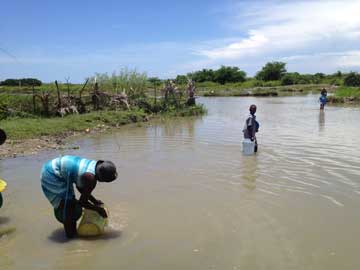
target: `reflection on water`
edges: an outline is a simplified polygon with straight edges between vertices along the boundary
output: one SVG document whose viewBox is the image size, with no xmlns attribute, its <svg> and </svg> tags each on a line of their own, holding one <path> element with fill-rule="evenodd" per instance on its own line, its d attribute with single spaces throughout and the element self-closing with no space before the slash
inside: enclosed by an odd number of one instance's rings
<svg viewBox="0 0 360 270">
<path fill-rule="evenodd" d="M 256 178 L 257 164 L 256 155 L 252 156 L 250 156 L 245 158 L 243 161 L 243 172 L 244 187 L 248 188 L 248 189 L 252 190 L 256 188 Z"/>
<path fill-rule="evenodd" d="M 320 110 L 319 113 L 319 130 L 320 132 L 324 130 L 325 124 L 325 114 L 324 110 Z"/>
<path fill-rule="evenodd" d="M 98 183 L 94 194 L 106 203 L 110 212 L 110 231 L 106 236 L 89 241 L 82 239 L 66 241 L 62 233 L 62 226 L 54 219 L 51 207 L 41 192 L 39 178 L 42 163 L 62 152 L 51 152 L 31 157 L 0 161 L 0 175 L 8 180 L 9 187 L 4 194 L 5 203 L 0 212 L 0 228 L 16 227 L 16 231 L 0 238 L 0 269 L 156 269 L 160 270 L 177 269 L 325 269 L 360 269 L 358 257 L 360 217 L 357 212 L 360 202 L 360 135 L 360 112 L 358 108 L 335 107 L 328 106 L 325 112 L 319 112 L 316 96 L 277 98 L 205 98 L 201 100 L 210 112 L 205 117 L 152 121 L 145 124 L 122 127 L 115 133 L 98 135 L 78 142 L 80 150 L 68 152 L 92 158 L 113 160 L 118 165 L 119 179 L 113 183 Z M 258 134 L 259 150 L 256 156 L 242 156 L 242 129 L 249 105 L 254 103 L 258 106 L 257 118 L 262 126 Z"/>
</svg>

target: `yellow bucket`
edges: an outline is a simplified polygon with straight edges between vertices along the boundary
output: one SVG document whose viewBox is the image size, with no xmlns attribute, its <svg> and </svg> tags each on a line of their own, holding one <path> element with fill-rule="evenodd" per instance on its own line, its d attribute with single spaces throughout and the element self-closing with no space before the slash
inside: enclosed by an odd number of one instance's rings
<svg viewBox="0 0 360 270">
<path fill-rule="evenodd" d="M 103 234 L 105 230 L 105 228 L 108 224 L 108 218 L 104 218 L 95 211 L 93 210 L 85 209 L 84 208 L 82 217 L 77 230 L 78 234 L 78 235 L 87 237 L 90 236 L 98 236 Z M 108 215 L 109 217 L 109 214 L 106 208 L 104 208 Z"/>
<path fill-rule="evenodd" d="M 7 184 L 4 180 L 0 179 L 0 192 L 4 191 L 7 185 Z"/>
</svg>

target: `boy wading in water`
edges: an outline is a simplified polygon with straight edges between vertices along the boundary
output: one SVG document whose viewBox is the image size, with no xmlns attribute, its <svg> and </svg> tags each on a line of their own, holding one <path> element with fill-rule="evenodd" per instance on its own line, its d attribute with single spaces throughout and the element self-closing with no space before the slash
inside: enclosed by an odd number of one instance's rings
<svg viewBox="0 0 360 270">
<path fill-rule="evenodd" d="M 251 141 L 255 141 L 255 145 L 254 152 L 257 152 L 258 148 L 258 146 L 256 136 L 256 132 L 258 132 L 259 128 L 259 124 L 256 120 L 256 115 L 255 117 L 256 109 L 257 109 L 256 105 L 251 105 L 249 109 L 250 113 L 251 114 L 247 117 L 243 131 L 245 140 L 246 139 L 250 139 Z"/>
<path fill-rule="evenodd" d="M 116 166 L 110 161 L 100 161 L 90 160 L 75 156 L 64 156 L 49 161 L 43 166 L 41 174 L 41 184 L 43 192 L 54 208 L 54 212 L 56 219 L 64 225 L 65 233 L 68 238 L 72 238 L 77 235 L 76 221 L 82 216 L 82 208 L 85 208 L 97 211 L 102 217 L 107 218 L 106 211 L 100 206 L 104 203 L 96 199 L 90 194 L 96 186 L 97 182 L 113 182 L 117 177 Z M 74 189 L 74 183 L 80 194 L 80 199 L 76 201 Z"/>
<path fill-rule="evenodd" d="M 327 102 L 327 91 L 324 89 L 322 89 L 320 99 L 319 97 L 320 106 L 320 110 L 324 110 L 324 108 Z"/>
</svg>

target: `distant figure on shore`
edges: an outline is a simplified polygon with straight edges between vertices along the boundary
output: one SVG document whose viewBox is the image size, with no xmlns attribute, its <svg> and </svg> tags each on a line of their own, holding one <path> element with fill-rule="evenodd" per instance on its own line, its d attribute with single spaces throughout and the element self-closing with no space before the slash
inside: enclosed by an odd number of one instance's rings
<svg viewBox="0 0 360 270">
<path fill-rule="evenodd" d="M 320 106 L 320 110 L 323 110 L 327 102 L 327 92 L 325 88 L 323 88 L 321 92 L 320 99 L 319 97 Z"/>
<path fill-rule="evenodd" d="M 255 114 L 257 109 L 256 105 L 252 104 L 249 109 L 250 113 L 245 122 L 244 129 L 243 128 L 244 138 L 246 139 L 250 139 L 250 140 L 255 142 L 254 152 L 257 152 L 258 148 L 258 145 L 256 137 L 256 133 L 258 132 L 259 128 L 259 124 L 256 120 L 256 118 Z"/>
<path fill-rule="evenodd" d="M 91 194 L 98 182 L 113 182 L 117 177 L 116 166 L 110 161 L 101 161 L 89 160 L 81 157 L 73 156 L 64 156 L 49 161 L 43 166 L 41 174 L 41 184 L 43 192 L 54 208 L 54 212 L 56 219 L 64 225 L 65 234 L 69 238 L 75 237 L 77 233 L 76 222 L 81 216 L 84 208 L 96 211 L 104 218 L 107 218 L 107 214 L 104 208 L 102 207 L 103 203 Z M 80 199 L 76 201 L 74 189 L 74 183 L 80 194 Z"/>
</svg>

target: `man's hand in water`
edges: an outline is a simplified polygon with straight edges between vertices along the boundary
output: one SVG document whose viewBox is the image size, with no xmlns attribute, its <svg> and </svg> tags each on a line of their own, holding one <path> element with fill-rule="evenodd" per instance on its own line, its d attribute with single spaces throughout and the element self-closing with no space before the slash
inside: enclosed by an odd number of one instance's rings
<svg viewBox="0 0 360 270">
<path fill-rule="evenodd" d="M 95 205 L 100 206 L 104 204 L 101 200 L 96 200 L 94 203 Z"/>
<path fill-rule="evenodd" d="M 104 218 L 107 218 L 108 217 L 106 212 L 104 208 L 99 207 L 97 210 L 97 211 L 99 214 L 100 215 Z"/>
</svg>

